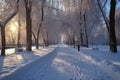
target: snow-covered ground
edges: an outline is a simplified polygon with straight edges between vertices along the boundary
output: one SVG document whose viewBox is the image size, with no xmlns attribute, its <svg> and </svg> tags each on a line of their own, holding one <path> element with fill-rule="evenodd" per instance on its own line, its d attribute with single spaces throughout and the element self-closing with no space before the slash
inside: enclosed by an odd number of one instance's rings
<svg viewBox="0 0 120 80">
<path fill-rule="evenodd" d="M 7 75 L 10 75 L 11 74 L 20 68 L 27 65 L 28 64 L 46 55 L 52 51 L 53 51 L 55 47 L 43 48 L 38 49 L 40 50 L 36 50 L 33 46 L 33 52 L 26 51 L 20 52 L 15 52 L 15 49 L 14 48 L 10 49 L 8 49 L 6 50 L 7 56 L 6 57 L 0 56 L 0 80 L 1 80 L 1 78 Z"/>
<path fill-rule="evenodd" d="M 66 46 L 68 45 L 61 44 L 63 45 L 60 45 L 56 48 L 50 48 L 43 50 L 41 49 L 31 53 L 29 52 L 22 53 L 24 54 L 24 56 L 20 53 L 18 53 L 18 57 L 20 55 L 22 56 L 18 58 L 13 58 L 10 62 L 11 57 L 13 56 L 17 56 L 17 54 L 17 53 L 10 56 L 5 57 L 5 58 L 9 58 L 7 59 L 13 66 L 16 65 L 21 68 L 14 70 L 14 66 L 13 68 L 9 63 L 4 63 L 5 59 L 3 59 L 4 57 L 0 57 L 0 62 L 1 60 L 0 67 L 0 74 L 1 80 L 120 80 L 120 49 L 118 46 L 118 53 L 116 54 L 111 53 L 108 49 L 108 46 L 91 46 L 92 48 L 86 48 L 82 47 L 80 52 L 79 53 L 76 49 Z M 47 54 L 45 55 L 41 54 L 41 51 L 44 51 L 42 52 Z M 11 74 L 5 75 L 3 75 L 7 73 L 11 73 Z M 11 69 L 11 72 L 7 72 L 10 71 L 10 70 L 7 69 Z M 32 54 L 31 57 L 28 55 Z M 32 62 L 29 63 L 30 59 Z M 22 63 L 25 64 L 27 65 L 22 65 Z M 6 64 L 6 66 L 2 65 L 5 64 Z M 22 58 L 24 59 L 21 60 L 21 58 Z M 93 47 L 95 49 L 92 49 Z M 20 58 L 20 60 L 19 62 L 19 58 Z M 25 62 L 24 60 L 25 57 Z M 34 62 L 33 60 L 34 58 Z M 16 61 L 17 59 L 18 61 Z M 96 49 L 97 48 L 99 49 Z M 27 63 L 29 64 L 26 64 Z M 8 64 L 8 67 L 7 65 Z"/>
</svg>

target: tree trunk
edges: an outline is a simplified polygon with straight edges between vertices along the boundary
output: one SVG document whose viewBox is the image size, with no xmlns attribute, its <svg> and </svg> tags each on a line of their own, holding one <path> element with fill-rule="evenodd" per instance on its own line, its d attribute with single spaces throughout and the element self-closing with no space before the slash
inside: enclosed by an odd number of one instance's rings
<svg viewBox="0 0 120 80">
<path fill-rule="evenodd" d="M 85 14 L 83 15 L 84 19 L 84 23 L 85 31 L 86 43 L 86 47 L 88 48 L 89 47 L 88 44 L 88 35 L 87 30 L 86 19 L 86 15 Z"/>
<path fill-rule="evenodd" d="M 26 50 L 31 51 L 32 51 L 32 27 L 31 14 L 32 5 L 32 1 L 30 1 L 24 0 L 25 4 L 26 12 L 26 38 L 27 36 L 26 45 Z"/>
<path fill-rule="evenodd" d="M 83 36 L 82 32 L 80 32 L 80 36 L 81 42 L 81 46 L 83 46 Z"/>
<path fill-rule="evenodd" d="M 20 40 L 20 30 L 21 32 L 20 28 L 21 29 L 20 16 L 18 14 L 19 19 L 18 17 L 18 35 L 17 42 L 17 46 L 18 48 L 21 47 Z"/>
<path fill-rule="evenodd" d="M 3 25 L 1 28 L 1 39 L 2 43 L 1 52 L 1 56 L 5 56 L 5 49 L 6 45 L 5 32 L 5 27 Z"/>
<path fill-rule="evenodd" d="M 29 8 L 27 8 L 26 13 L 27 14 L 26 17 L 26 29 L 27 31 L 26 32 L 27 36 L 26 34 L 27 38 L 27 43 L 26 50 L 31 51 L 32 49 L 31 50 L 32 42 L 32 33 L 31 29 L 32 31 L 31 18 L 31 10 L 30 12 Z"/>
<path fill-rule="evenodd" d="M 39 49 L 39 39 L 37 37 L 36 42 L 36 49 Z"/>
<path fill-rule="evenodd" d="M 110 14 L 109 16 L 110 20 L 110 37 L 109 35 L 110 39 L 110 50 L 113 52 L 117 52 L 117 45 L 115 31 L 115 14 L 116 4 L 116 0 L 111 0 Z"/>
</svg>

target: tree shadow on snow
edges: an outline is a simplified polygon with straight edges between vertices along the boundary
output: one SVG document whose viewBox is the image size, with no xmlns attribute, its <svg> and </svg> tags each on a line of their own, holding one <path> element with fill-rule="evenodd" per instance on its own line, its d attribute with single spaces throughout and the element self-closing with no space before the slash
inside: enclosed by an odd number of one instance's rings
<svg viewBox="0 0 120 80">
<path fill-rule="evenodd" d="M 56 56 L 56 50 L 53 50 L 52 52 L 42 57 L 39 56 L 40 58 L 32 62 L 31 63 L 24 66 L 24 65 L 20 68 L 13 72 L 13 73 L 2 78 L 2 80 L 41 80 L 44 76 L 45 78 L 45 73 L 44 72 L 46 71 L 44 71 L 48 66 L 50 68 L 51 66 L 51 70 L 52 69 L 51 65 L 53 61 L 55 56 Z M 28 54 L 29 57 L 29 54 L 33 54 L 33 52 L 30 52 L 26 51 L 25 53 Z M 26 56 L 24 55 L 22 55 L 23 61 L 25 57 L 26 60 Z M 37 56 L 39 55 L 34 55 Z M 20 54 L 19 52 L 18 54 Z"/>
<path fill-rule="evenodd" d="M 7 73 L 7 71 L 4 71 L 6 67 L 3 67 L 4 63 L 4 60 L 5 56 L 0 56 L 0 74 L 5 73 Z M 1 74 L 0 76 L 1 78 Z"/>
</svg>

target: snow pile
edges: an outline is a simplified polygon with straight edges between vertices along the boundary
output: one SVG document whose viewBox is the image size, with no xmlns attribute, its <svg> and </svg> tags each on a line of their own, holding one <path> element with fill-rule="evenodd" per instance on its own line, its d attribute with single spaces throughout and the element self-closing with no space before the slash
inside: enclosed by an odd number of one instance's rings
<svg viewBox="0 0 120 80">
<path fill-rule="evenodd" d="M 46 55 L 51 52 L 54 48 L 52 47 L 48 47 L 50 48 L 42 48 L 38 50 L 35 50 L 34 48 L 33 52 L 26 51 L 20 52 L 15 52 L 15 49 L 7 49 L 6 52 L 8 56 L 4 57 L 0 57 L 0 78 L 4 77 L 4 76 L 12 74 L 14 72 L 20 68 L 27 65 L 28 64 L 34 61 L 35 60 L 40 58 Z M 10 54 L 12 55 L 9 55 Z"/>
</svg>

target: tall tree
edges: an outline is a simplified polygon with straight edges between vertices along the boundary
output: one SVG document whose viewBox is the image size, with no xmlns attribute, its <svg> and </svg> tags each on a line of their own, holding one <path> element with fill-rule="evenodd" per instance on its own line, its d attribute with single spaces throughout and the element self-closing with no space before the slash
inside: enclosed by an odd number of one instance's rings
<svg viewBox="0 0 120 80">
<path fill-rule="evenodd" d="M 110 16 L 109 14 L 110 24 L 109 22 L 110 26 L 110 35 L 109 33 L 110 37 L 110 50 L 113 52 L 117 52 L 117 44 L 115 32 L 115 16 L 116 4 L 116 0 L 111 0 L 110 5 Z"/>
<path fill-rule="evenodd" d="M 36 49 L 40 48 L 39 47 L 39 39 L 40 33 L 40 29 L 42 26 L 42 25 L 44 18 L 44 5 L 46 1 L 47 0 L 42 0 L 41 13 L 41 17 L 40 21 L 41 19 L 39 26 L 37 34 L 36 43 Z"/>
<path fill-rule="evenodd" d="M 20 33 L 21 29 L 20 31 L 21 27 L 20 17 L 20 13 L 18 13 L 18 35 L 17 42 L 17 46 L 18 48 L 21 47 L 20 40 Z"/>
<path fill-rule="evenodd" d="M 17 13 L 18 12 L 19 0 L 17 0 L 16 5 L 16 7 L 12 13 L 7 16 L 4 20 L 3 19 L 1 23 L 0 21 L 1 33 L 1 38 L 2 44 L 1 55 L 4 56 L 5 56 L 5 52 L 6 44 L 5 31 L 5 27 L 6 25 Z"/>
<path fill-rule="evenodd" d="M 32 51 L 32 21 L 31 16 L 32 6 L 33 0 L 24 0 L 26 12 L 26 38 L 27 36 L 26 45 L 26 50 L 31 51 Z"/>
<path fill-rule="evenodd" d="M 111 0 L 110 2 L 110 6 L 109 19 L 108 19 L 106 14 L 105 13 L 103 9 L 105 6 L 108 0 L 105 1 L 103 7 L 101 4 L 99 0 L 97 0 L 98 4 L 99 7 L 103 17 L 108 30 L 109 36 L 109 41 L 110 51 L 113 52 L 117 52 L 117 44 L 115 32 L 115 16 L 116 2 L 118 0 Z"/>
</svg>

